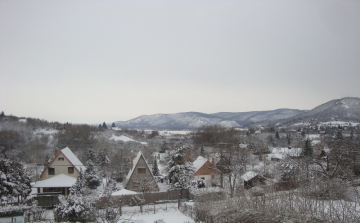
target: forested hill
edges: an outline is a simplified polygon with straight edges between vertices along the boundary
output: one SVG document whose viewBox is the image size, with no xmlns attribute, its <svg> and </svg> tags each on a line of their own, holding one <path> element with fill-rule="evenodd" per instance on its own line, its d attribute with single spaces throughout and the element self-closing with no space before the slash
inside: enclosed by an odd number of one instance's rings
<svg viewBox="0 0 360 223">
<path fill-rule="evenodd" d="M 225 127 L 242 127 L 257 122 L 266 121 L 270 121 L 292 117 L 306 112 L 305 110 L 291 109 L 276 109 L 278 110 L 264 111 L 240 112 L 222 112 L 211 114 L 196 112 L 187 112 L 172 114 L 165 114 L 145 115 L 126 121 L 121 121 L 115 122 L 115 125 L 124 128 L 140 128 L 144 129 L 148 128 L 153 129 L 195 129 L 207 125 L 219 125 Z"/>
</svg>

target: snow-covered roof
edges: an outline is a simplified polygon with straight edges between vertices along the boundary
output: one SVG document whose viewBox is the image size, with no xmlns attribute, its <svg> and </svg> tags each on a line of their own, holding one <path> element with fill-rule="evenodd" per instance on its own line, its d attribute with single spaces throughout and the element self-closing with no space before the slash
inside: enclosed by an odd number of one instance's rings
<svg viewBox="0 0 360 223">
<path fill-rule="evenodd" d="M 133 165 L 132 170 L 131 168 L 123 184 L 124 188 L 126 187 L 128 182 L 132 175 L 139 160 L 141 156 L 143 156 L 141 152 L 142 151 L 139 151 L 136 157 L 133 162 Z M 150 169 L 145 159 L 144 157 L 144 159 L 145 163 L 148 169 L 150 170 Z M 152 172 L 150 171 L 149 171 L 152 176 L 153 176 Z"/>
<path fill-rule="evenodd" d="M 78 171 L 80 171 L 80 167 L 84 172 L 86 168 L 82 163 L 70 149 L 70 148 L 67 147 L 61 150 L 61 151 L 66 157 L 75 167 Z"/>
<path fill-rule="evenodd" d="M 71 187 L 76 182 L 76 178 L 63 174 L 60 174 L 45 180 L 39 181 L 32 186 L 34 188 L 50 188 L 67 187 Z"/>
<path fill-rule="evenodd" d="M 252 179 L 253 178 L 259 174 L 253 171 L 248 171 L 248 172 L 241 176 L 241 177 L 244 181 L 248 181 Z"/>
<path fill-rule="evenodd" d="M 193 163 L 193 168 L 194 166 L 195 173 L 208 161 L 207 159 L 201 156 L 199 156 Z"/>
<path fill-rule="evenodd" d="M 122 190 L 114 192 L 110 195 L 114 196 L 119 195 L 124 195 L 137 194 L 137 192 L 125 189 L 121 189 Z"/>
<path fill-rule="evenodd" d="M 271 154 L 273 158 L 274 154 L 282 154 L 285 158 L 285 156 L 298 157 L 301 155 L 302 149 L 303 148 L 293 148 L 284 147 L 280 148 L 274 148 L 273 147 L 272 152 Z"/>
</svg>

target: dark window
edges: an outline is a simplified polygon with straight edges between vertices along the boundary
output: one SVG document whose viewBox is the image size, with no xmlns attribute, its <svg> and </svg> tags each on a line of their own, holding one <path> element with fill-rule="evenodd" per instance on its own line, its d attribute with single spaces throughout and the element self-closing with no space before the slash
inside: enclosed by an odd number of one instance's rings
<svg viewBox="0 0 360 223">
<path fill-rule="evenodd" d="M 74 173 L 74 167 L 68 167 L 68 173 Z"/>
<path fill-rule="evenodd" d="M 146 173 L 146 168 L 138 168 L 138 173 Z"/>
<path fill-rule="evenodd" d="M 55 168 L 48 168 L 48 174 L 51 175 L 55 175 Z"/>
<path fill-rule="evenodd" d="M 59 156 L 58 161 L 64 161 L 64 157 L 60 157 Z"/>
</svg>

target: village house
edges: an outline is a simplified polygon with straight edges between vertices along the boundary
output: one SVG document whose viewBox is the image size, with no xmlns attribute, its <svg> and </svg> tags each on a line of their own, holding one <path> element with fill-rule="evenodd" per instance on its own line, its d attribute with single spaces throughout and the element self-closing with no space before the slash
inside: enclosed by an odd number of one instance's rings
<svg viewBox="0 0 360 223">
<path fill-rule="evenodd" d="M 125 189 L 138 192 L 148 192 L 159 191 L 159 188 L 153 175 L 142 153 L 139 151 L 135 159 L 133 159 L 133 153 L 131 150 L 131 168 L 123 184 L 124 189 Z"/>
<path fill-rule="evenodd" d="M 209 162 L 209 160 L 201 156 L 199 156 L 193 163 L 194 171 L 195 171 L 192 177 L 192 182 L 195 182 L 201 179 L 204 181 L 206 187 L 212 186 L 212 180 L 214 180 L 215 176 L 215 175 L 219 174 L 219 172 L 216 168 L 214 164 L 214 159 L 212 159 L 212 163 Z"/>
<path fill-rule="evenodd" d="M 249 171 L 247 172 L 241 176 L 242 181 L 243 179 L 244 184 L 244 188 L 246 189 L 250 189 L 250 188 L 262 185 L 265 185 L 266 178 L 265 178 L 259 174 L 253 171 Z"/>
<path fill-rule="evenodd" d="M 71 148 L 66 147 L 59 152 L 58 150 L 55 150 L 55 157 L 50 163 L 44 170 L 39 177 L 44 180 L 38 182 L 33 185 L 33 188 L 38 188 L 38 193 L 60 193 L 64 195 L 68 195 L 71 187 L 75 182 L 81 170 L 85 172 L 85 166 L 81 162 L 70 149 Z"/>
</svg>

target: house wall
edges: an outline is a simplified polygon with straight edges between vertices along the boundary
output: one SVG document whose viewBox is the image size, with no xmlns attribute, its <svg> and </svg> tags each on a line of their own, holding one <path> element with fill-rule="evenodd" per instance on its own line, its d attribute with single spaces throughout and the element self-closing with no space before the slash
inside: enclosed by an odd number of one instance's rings
<svg viewBox="0 0 360 223">
<path fill-rule="evenodd" d="M 193 180 L 194 181 L 196 181 L 200 179 L 204 179 L 205 183 L 206 188 L 207 187 L 211 187 L 213 185 L 211 184 L 212 176 L 210 175 L 194 175 Z"/>
<path fill-rule="evenodd" d="M 49 166 L 50 168 L 54 168 L 55 170 L 55 174 L 53 175 L 49 175 L 48 172 L 48 168 L 45 170 L 41 176 L 42 179 L 46 179 L 50 178 L 59 174 L 65 174 L 72 177 L 77 178 L 78 174 L 79 176 L 79 172 L 74 166 L 74 173 L 69 173 L 68 171 L 68 167 L 73 167 L 73 166 L 67 158 L 60 152 L 60 154 L 56 157 L 55 158 Z M 63 161 L 59 161 L 59 158 L 64 158 L 64 160 Z"/>
<path fill-rule="evenodd" d="M 197 181 L 198 179 L 202 179 L 202 177 L 205 181 L 205 186 L 207 187 L 211 186 L 211 181 L 213 177 L 214 176 L 219 173 L 213 168 L 213 166 L 208 160 L 199 170 L 194 173 L 194 175 L 192 179 L 193 181 Z"/>
<path fill-rule="evenodd" d="M 140 188 L 136 186 L 136 182 L 139 182 L 139 180 L 144 179 L 150 184 L 153 184 L 152 188 L 153 188 L 151 191 L 158 191 L 158 189 L 154 190 L 154 186 L 155 187 L 157 188 L 157 186 L 156 182 L 151 173 L 149 168 L 147 166 L 143 157 L 141 156 L 134 169 L 133 173 L 128 182 L 126 186 L 126 189 L 134 191 L 137 191 L 142 192 L 141 188 Z M 147 172 L 143 173 L 138 173 L 138 168 L 145 168 Z"/>
</svg>

